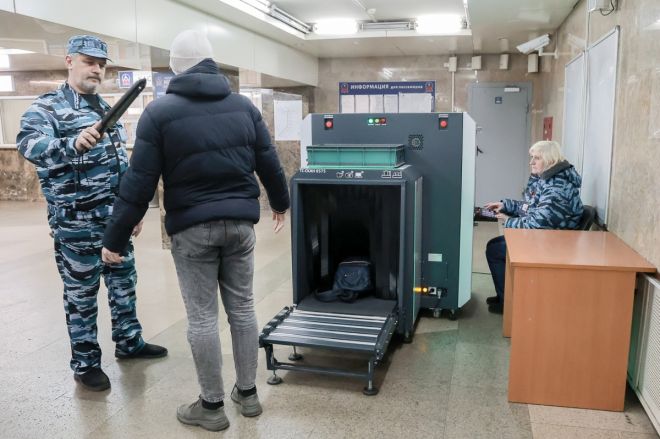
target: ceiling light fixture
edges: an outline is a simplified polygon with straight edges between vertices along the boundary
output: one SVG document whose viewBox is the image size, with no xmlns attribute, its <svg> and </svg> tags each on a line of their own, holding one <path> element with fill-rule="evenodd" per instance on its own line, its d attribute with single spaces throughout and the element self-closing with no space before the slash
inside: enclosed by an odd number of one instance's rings
<svg viewBox="0 0 660 439">
<path fill-rule="evenodd" d="M 439 14 L 437 15 L 431 15 L 421 16 L 416 19 L 416 29 L 418 33 L 435 34 L 449 34 L 457 32 L 464 28 L 464 20 L 462 16 L 455 14 Z"/>
<path fill-rule="evenodd" d="M 313 25 L 313 32 L 320 35 L 348 35 L 357 33 L 358 29 L 358 23 L 352 19 L 329 19 L 327 20 L 320 21 Z"/>
<path fill-rule="evenodd" d="M 27 50 L 17 49 L 10 49 L 0 48 L 0 55 L 16 55 L 27 54 L 31 54 L 35 53 L 35 52 Z"/>
<path fill-rule="evenodd" d="M 241 0 L 242 2 L 259 10 L 267 14 L 270 12 L 271 3 L 267 0 Z"/>
<path fill-rule="evenodd" d="M 6 69 L 10 68 L 10 65 L 9 56 L 5 54 L 0 54 L 0 68 L 5 69 Z"/>
<path fill-rule="evenodd" d="M 270 16 L 284 23 L 305 34 L 312 32 L 312 27 L 283 10 L 278 8 L 275 5 L 271 6 Z"/>
<path fill-rule="evenodd" d="M 239 0 L 240 2 L 253 8 L 262 13 L 283 23 L 304 34 L 309 34 L 312 30 L 311 26 L 302 21 L 283 10 L 279 8 L 268 0 Z"/>
<path fill-rule="evenodd" d="M 415 23 L 412 21 L 378 21 L 376 22 L 364 22 L 360 24 L 360 29 L 363 31 L 406 31 L 415 29 Z"/>
</svg>

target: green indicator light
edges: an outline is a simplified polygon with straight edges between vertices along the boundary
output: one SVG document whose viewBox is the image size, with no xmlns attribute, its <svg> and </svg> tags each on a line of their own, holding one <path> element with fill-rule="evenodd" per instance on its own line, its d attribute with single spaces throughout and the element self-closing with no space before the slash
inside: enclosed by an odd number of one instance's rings
<svg viewBox="0 0 660 439">
<path fill-rule="evenodd" d="M 371 124 L 375 123 L 374 122 L 374 119 L 370 118 L 369 120 L 368 118 L 368 123 Z"/>
</svg>

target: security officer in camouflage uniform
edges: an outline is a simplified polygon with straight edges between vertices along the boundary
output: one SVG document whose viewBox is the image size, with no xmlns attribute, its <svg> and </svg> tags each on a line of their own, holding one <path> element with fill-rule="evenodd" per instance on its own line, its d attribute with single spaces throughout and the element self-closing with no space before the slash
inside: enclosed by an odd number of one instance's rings
<svg viewBox="0 0 660 439">
<path fill-rule="evenodd" d="M 531 174 L 524 196 L 524 200 L 503 199 L 499 202 L 487 203 L 485 207 L 496 212 L 499 219 L 504 221 L 504 228 L 543 229 L 577 229 L 583 212 L 583 205 L 580 198 L 581 178 L 574 167 L 563 156 L 559 143 L 554 141 L 538 141 L 529 149 Z M 497 295 L 488 298 L 489 312 L 502 314 L 503 310 L 506 263 L 506 243 L 503 235 L 489 240 L 486 249 L 486 258 L 491 272 Z"/>
<path fill-rule="evenodd" d="M 21 130 L 17 137 L 18 151 L 35 166 L 47 204 L 48 221 L 54 238 L 55 261 L 64 285 L 64 305 L 72 352 L 71 365 L 75 380 L 90 390 L 101 391 L 110 387 L 109 379 L 101 368 L 101 350 L 97 341 L 97 295 L 102 274 L 107 288 L 112 322 L 112 339 L 116 343 L 115 356 L 120 359 L 137 358 L 155 358 L 167 355 L 167 350 L 163 347 L 147 343 L 142 338 L 142 329 L 136 315 L 135 287 L 137 278 L 131 243 L 121 264 L 104 265 L 101 258 L 102 238 L 107 220 L 111 215 L 121 176 L 129 165 L 125 147 L 126 132 L 119 122 L 101 137 L 98 130 L 102 116 L 110 107 L 95 91 L 103 79 L 108 58 L 106 43 L 93 36 L 81 35 L 70 38 L 65 60 L 69 78 L 60 88 L 37 98 L 21 118 Z M 134 237 L 141 231 L 140 223 L 133 231 Z"/>
</svg>

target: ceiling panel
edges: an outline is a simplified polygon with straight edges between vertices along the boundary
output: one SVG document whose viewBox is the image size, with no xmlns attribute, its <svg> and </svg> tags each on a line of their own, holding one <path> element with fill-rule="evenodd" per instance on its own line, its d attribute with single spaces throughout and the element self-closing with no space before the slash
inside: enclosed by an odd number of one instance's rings
<svg viewBox="0 0 660 439">
<path fill-rule="evenodd" d="M 471 52 L 472 42 L 471 37 L 391 37 L 389 38 L 362 38 L 327 40 L 318 40 L 314 42 L 318 52 L 317 56 L 321 58 L 346 57 L 400 56 L 425 55 L 438 55 Z"/>
<path fill-rule="evenodd" d="M 0 11 L 0 47 L 7 48 L 28 50 L 36 53 L 21 55 L 10 55 L 10 69 L 0 69 L 5 71 L 40 70 L 49 70 L 55 68 L 55 60 L 59 59 L 57 70 L 63 68 L 63 58 L 66 54 L 66 45 L 69 38 L 74 35 L 84 33 L 81 30 L 17 14 Z M 130 41 L 98 35 L 108 44 L 109 55 L 113 61 L 110 66 L 133 68 L 140 69 L 142 52 L 140 45 Z"/>
<path fill-rule="evenodd" d="M 396 54 L 437 54 L 439 50 L 448 50 L 444 53 L 470 54 L 475 53 L 483 54 L 515 51 L 515 46 L 543 33 L 550 33 L 558 28 L 571 11 L 578 0 L 468 0 L 468 9 L 473 37 L 470 45 L 461 39 L 457 45 L 454 37 L 436 36 L 436 44 L 426 44 L 426 36 L 408 36 L 405 42 L 386 42 L 392 38 L 391 34 L 380 33 L 376 39 L 373 32 L 365 32 L 353 38 L 340 38 L 311 35 L 306 39 L 294 36 L 232 7 L 220 0 L 177 0 L 180 2 L 207 12 L 222 19 L 232 22 L 297 49 L 319 57 L 334 57 L 392 56 Z M 463 0 L 281 0 L 273 0 L 276 6 L 305 22 L 312 23 L 324 18 L 345 17 L 367 22 L 370 18 L 360 4 L 366 9 L 375 8 L 374 17 L 378 20 L 390 20 L 411 19 L 421 15 L 445 13 L 464 14 Z M 503 50 L 499 38 L 505 38 L 509 45 Z"/>
<path fill-rule="evenodd" d="M 321 19 L 336 18 L 353 18 L 357 20 L 368 20 L 369 18 L 363 10 L 355 3 L 351 0 L 334 0 L 330 1 L 316 0 L 277 0 L 273 2 L 276 6 L 306 23 L 315 23 Z"/>
<path fill-rule="evenodd" d="M 515 51 L 515 46 L 544 33 L 553 33 L 563 22 L 573 9 L 577 0 L 500 0 L 496 2 L 485 0 L 473 0 L 468 3 L 474 40 L 481 41 L 480 53 L 497 53 L 502 51 L 499 39 L 506 38 L 509 43 L 509 51 Z"/>
<path fill-rule="evenodd" d="M 418 0 L 403 2 L 399 0 L 360 0 L 365 9 L 362 8 L 352 0 L 335 0 L 331 2 L 324 0 L 275 0 L 274 3 L 280 8 L 305 22 L 313 23 L 325 18 L 352 18 L 358 20 L 370 20 L 370 16 L 365 13 L 366 9 L 375 9 L 374 17 L 378 20 L 393 20 L 414 18 L 420 15 L 438 14 L 443 13 L 464 14 L 464 10 L 462 0 Z"/>
<path fill-rule="evenodd" d="M 376 9 L 376 18 L 380 20 L 388 20 L 404 18 L 414 18 L 421 15 L 444 14 L 455 14 L 464 15 L 464 9 L 462 0 L 418 0 L 402 2 L 401 0 L 361 0 L 367 9 L 372 8 Z"/>
<path fill-rule="evenodd" d="M 366 33 L 350 38 L 327 39 L 317 36 L 313 39 L 302 38 L 239 10 L 219 0 L 175 0 L 181 3 L 228 22 L 233 23 L 298 50 L 323 58 L 336 57 L 406 56 L 514 52 L 515 46 L 543 33 L 551 33 L 558 28 L 572 10 L 577 0 L 467 0 L 473 36 L 406 36 L 397 36 L 395 32 Z M 322 18 L 348 16 L 365 21 L 370 19 L 358 3 L 367 8 L 375 8 L 375 17 L 380 20 L 407 19 L 431 13 L 463 13 L 463 0 L 273 0 L 277 6 L 306 22 L 313 22 Z M 47 70 L 60 68 L 68 37 L 81 31 L 72 28 L 16 14 L 0 11 L 0 46 L 31 50 L 44 55 L 41 59 L 36 55 L 12 55 L 10 59 L 12 66 L 9 70 Z M 109 42 L 114 65 L 137 69 L 149 65 L 149 48 L 132 42 L 101 36 Z M 154 54 L 151 47 L 151 66 L 166 67 L 168 58 L 167 50 Z M 502 48 L 500 38 L 506 38 L 509 47 Z"/>
</svg>

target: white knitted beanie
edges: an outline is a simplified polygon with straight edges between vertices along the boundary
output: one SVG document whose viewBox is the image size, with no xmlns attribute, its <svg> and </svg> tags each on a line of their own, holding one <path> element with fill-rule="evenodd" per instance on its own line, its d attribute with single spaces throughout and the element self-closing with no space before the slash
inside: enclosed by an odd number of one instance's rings
<svg viewBox="0 0 660 439">
<path fill-rule="evenodd" d="M 195 30 L 187 30 L 178 34 L 173 41 L 170 50 L 170 67 L 175 74 L 179 74 L 187 70 L 207 58 L 213 58 L 213 51 L 210 43 L 206 36 L 203 32 Z"/>
</svg>

